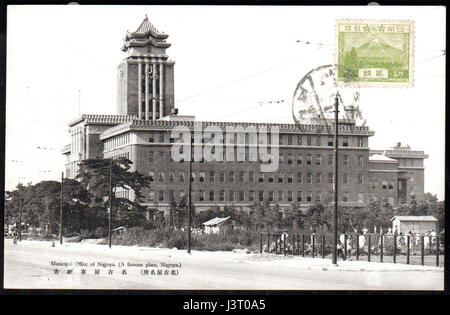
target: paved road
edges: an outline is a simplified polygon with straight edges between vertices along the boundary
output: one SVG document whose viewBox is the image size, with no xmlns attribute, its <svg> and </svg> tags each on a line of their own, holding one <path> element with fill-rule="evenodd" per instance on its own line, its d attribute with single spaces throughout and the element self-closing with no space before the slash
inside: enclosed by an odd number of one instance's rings
<svg viewBox="0 0 450 315">
<path fill-rule="evenodd" d="M 308 290 L 439 290 L 443 290 L 444 274 L 443 269 L 432 271 L 409 270 L 393 271 L 349 271 L 315 268 L 310 268 L 304 264 L 313 261 L 309 258 L 296 257 L 289 260 L 282 257 L 265 258 L 256 254 L 249 254 L 226 252 L 200 252 L 194 251 L 189 255 L 183 251 L 163 249 L 115 246 L 111 249 L 104 245 L 82 244 L 68 244 L 51 246 L 51 242 L 23 241 L 15 247 L 10 240 L 5 240 L 5 288 L 108 289 L 218 289 Z M 72 264 L 71 266 L 51 266 L 51 261 Z M 87 266 L 76 265 L 80 261 Z M 67 274 L 67 270 L 72 270 L 72 274 Z M 159 269 L 163 274 L 157 275 Z M 113 262 L 115 266 L 107 266 Z M 118 266 L 122 262 L 126 266 Z M 99 270 L 99 274 L 95 274 L 95 270 Z M 144 274 L 146 269 L 150 274 Z"/>
</svg>

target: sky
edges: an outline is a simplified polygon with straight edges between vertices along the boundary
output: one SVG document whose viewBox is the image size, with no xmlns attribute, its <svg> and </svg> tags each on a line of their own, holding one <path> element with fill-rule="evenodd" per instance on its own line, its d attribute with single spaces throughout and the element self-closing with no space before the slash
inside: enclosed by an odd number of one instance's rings
<svg viewBox="0 0 450 315">
<path fill-rule="evenodd" d="M 135 31 L 146 15 L 155 27 L 169 35 L 168 42 L 173 44 L 166 52 L 175 63 L 175 103 L 180 115 L 195 115 L 198 120 L 292 123 L 292 98 L 297 84 L 305 74 L 316 67 L 334 63 L 335 19 L 380 19 L 411 20 L 415 21 L 414 88 L 360 88 L 360 106 L 368 127 L 376 133 L 369 140 L 370 149 L 387 149 L 400 142 L 414 150 L 422 150 L 430 156 L 425 161 L 425 192 L 436 194 L 441 201 L 444 197 L 445 167 L 445 8 L 437 6 L 388 7 L 378 6 L 164 6 L 69 6 L 7 6 L 7 62 L 5 183 L 6 190 L 12 189 L 19 183 L 36 183 L 42 180 L 60 180 L 65 161 L 60 151 L 64 145 L 70 143 L 68 122 L 82 114 L 116 114 L 116 98 L 117 92 L 116 67 L 126 56 L 120 49 L 127 30 Z"/>
</svg>

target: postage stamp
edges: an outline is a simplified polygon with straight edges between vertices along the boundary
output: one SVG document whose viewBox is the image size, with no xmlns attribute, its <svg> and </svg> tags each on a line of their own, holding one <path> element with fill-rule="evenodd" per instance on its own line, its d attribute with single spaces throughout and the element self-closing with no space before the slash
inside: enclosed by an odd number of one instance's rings
<svg viewBox="0 0 450 315">
<path fill-rule="evenodd" d="M 335 63 L 353 71 L 352 82 L 348 82 L 348 73 L 342 69 L 336 72 L 338 86 L 353 87 L 412 87 L 414 71 L 413 67 L 414 57 L 414 22 L 407 20 L 358 20 L 347 19 L 336 21 L 336 38 Z"/>
</svg>

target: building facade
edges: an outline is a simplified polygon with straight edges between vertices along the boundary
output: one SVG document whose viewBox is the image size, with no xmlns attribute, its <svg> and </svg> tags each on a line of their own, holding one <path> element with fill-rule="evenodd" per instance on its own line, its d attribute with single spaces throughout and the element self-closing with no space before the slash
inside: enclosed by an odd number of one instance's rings
<svg viewBox="0 0 450 315">
<path fill-rule="evenodd" d="M 159 31 L 145 18 L 137 30 L 126 35 L 122 50 L 128 54 L 118 67 L 118 80 L 117 115 L 83 115 L 69 123 L 72 142 L 61 151 L 66 157 L 66 177 L 75 178 L 78 168 L 77 163 L 85 159 L 126 157 L 132 161 L 132 171 L 138 171 L 151 177 L 151 186 L 144 194 L 143 205 L 166 212 L 172 203 L 188 196 L 189 161 L 174 159 L 172 151 L 177 142 L 172 133 L 175 128 L 182 127 L 192 132 L 196 128 L 217 128 L 224 131 L 230 127 L 236 131 L 226 135 L 219 144 L 225 148 L 233 148 L 233 159 L 201 160 L 192 163 L 192 200 L 197 210 L 204 210 L 216 206 L 234 205 L 246 210 L 256 202 L 267 202 L 278 205 L 282 208 L 289 207 L 295 203 L 305 207 L 317 202 L 325 203 L 333 201 L 334 181 L 334 125 L 269 124 L 232 122 L 199 122 L 192 116 L 178 116 L 174 104 L 174 62 L 169 60 L 165 50 L 171 45 L 165 41 L 169 36 Z M 359 208 L 372 199 L 385 200 L 395 206 L 411 197 L 424 198 L 424 174 L 423 159 L 427 157 L 422 151 L 411 151 L 409 147 L 397 146 L 385 151 L 369 150 L 369 138 L 375 134 L 366 126 L 357 126 L 352 119 L 339 121 L 339 157 L 339 203 Z M 270 172 L 261 172 L 261 165 L 268 161 L 250 159 L 253 145 L 249 140 L 253 132 L 278 129 L 277 143 L 259 142 L 257 146 L 278 149 L 278 168 Z M 194 150 L 205 150 L 212 145 L 209 141 L 201 140 L 194 143 Z M 117 196 L 135 199 L 132 191 L 117 190 Z M 235 153 L 243 152 L 243 159 L 238 159 Z"/>
</svg>

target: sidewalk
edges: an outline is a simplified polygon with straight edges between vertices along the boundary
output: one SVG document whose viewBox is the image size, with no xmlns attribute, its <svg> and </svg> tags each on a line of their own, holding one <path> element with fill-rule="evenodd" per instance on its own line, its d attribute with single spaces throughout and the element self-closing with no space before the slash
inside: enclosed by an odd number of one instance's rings
<svg viewBox="0 0 450 315">
<path fill-rule="evenodd" d="M 444 272 L 444 267 L 414 265 L 410 265 L 399 263 L 383 262 L 349 261 L 338 260 L 337 265 L 333 265 L 331 259 L 293 256 L 285 256 L 265 253 L 249 254 L 248 259 L 244 259 L 245 262 L 254 263 L 262 263 L 275 266 L 284 266 L 295 267 L 303 269 L 329 271 L 379 271 L 423 271 Z"/>
</svg>

